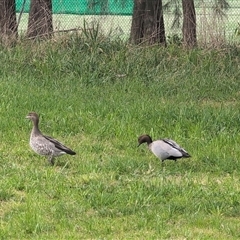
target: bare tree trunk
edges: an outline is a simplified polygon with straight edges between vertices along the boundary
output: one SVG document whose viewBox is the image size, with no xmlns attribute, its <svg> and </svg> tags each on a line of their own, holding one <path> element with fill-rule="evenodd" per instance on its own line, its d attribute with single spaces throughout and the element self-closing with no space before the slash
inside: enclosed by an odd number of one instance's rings
<svg viewBox="0 0 240 240">
<path fill-rule="evenodd" d="M 135 44 L 141 43 L 141 42 L 143 38 L 143 29 L 144 21 L 143 21 L 145 10 L 145 1 L 137 0 L 135 0 L 134 3 L 133 13 L 132 20 L 131 30 L 130 37 L 131 42 Z"/>
<path fill-rule="evenodd" d="M 2 39 L 5 38 L 7 38 L 16 39 L 18 35 L 17 29 L 16 12 L 15 4 L 15 0 L 0 0 L 0 35 Z"/>
<path fill-rule="evenodd" d="M 197 45 L 196 28 L 196 16 L 194 4 L 194 0 L 182 0 L 183 14 L 183 26 L 182 30 L 183 34 L 183 42 L 184 46 L 191 48 Z"/>
<path fill-rule="evenodd" d="M 52 0 L 31 0 L 29 16 L 28 22 L 27 37 L 32 38 L 40 37 L 43 38 L 49 38 L 51 35 L 53 31 L 52 18 Z"/>
<path fill-rule="evenodd" d="M 132 23 L 131 30 L 130 39 L 132 43 L 137 44 L 144 42 L 151 44 L 158 43 L 166 45 L 165 31 L 164 24 L 162 5 L 162 0 L 134 0 L 134 5 Z"/>
</svg>

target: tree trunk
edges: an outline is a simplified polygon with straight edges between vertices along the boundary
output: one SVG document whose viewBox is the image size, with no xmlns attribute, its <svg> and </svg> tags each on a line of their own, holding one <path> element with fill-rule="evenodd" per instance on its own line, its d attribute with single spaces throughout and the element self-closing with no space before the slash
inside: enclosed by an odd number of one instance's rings
<svg viewBox="0 0 240 240">
<path fill-rule="evenodd" d="M 165 31 L 164 24 L 162 5 L 162 0 L 134 0 L 134 5 L 132 23 L 130 37 L 130 41 L 135 44 L 138 44 L 144 42 L 151 44 L 159 43 L 165 45 L 166 45 Z"/>
<path fill-rule="evenodd" d="M 0 33 L 1 39 L 6 38 L 16 39 L 18 34 L 17 30 L 16 11 L 15 4 L 15 0 L 0 0 Z"/>
<path fill-rule="evenodd" d="M 183 26 L 182 30 L 183 36 L 183 45 L 189 48 L 195 47 L 197 45 L 196 28 L 196 16 L 194 4 L 194 0 L 182 0 L 183 14 Z"/>
<path fill-rule="evenodd" d="M 49 38 L 52 34 L 53 30 L 52 17 L 52 0 L 31 0 L 29 16 L 28 22 L 27 37 L 30 38 L 38 38 L 36 37 L 45 38 Z"/>
</svg>

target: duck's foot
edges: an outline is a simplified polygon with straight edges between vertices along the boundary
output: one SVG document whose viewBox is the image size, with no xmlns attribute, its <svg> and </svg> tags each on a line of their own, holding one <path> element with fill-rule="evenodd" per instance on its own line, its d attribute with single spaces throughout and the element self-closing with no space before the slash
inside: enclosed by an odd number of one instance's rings
<svg viewBox="0 0 240 240">
<path fill-rule="evenodd" d="M 49 163 L 53 166 L 55 162 L 54 161 L 54 157 L 52 156 L 51 155 L 48 159 Z"/>
</svg>

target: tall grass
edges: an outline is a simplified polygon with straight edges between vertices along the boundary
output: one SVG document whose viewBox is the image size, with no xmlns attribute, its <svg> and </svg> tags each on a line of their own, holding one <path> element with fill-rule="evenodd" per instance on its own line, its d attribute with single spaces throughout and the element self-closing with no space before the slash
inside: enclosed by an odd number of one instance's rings
<svg viewBox="0 0 240 240">
<path fill-rule="evenodd" d="M 239 216 L 240 212 L 239 177 L 239 140 L 239 91 L 240 87 L 239 48 L 235 47 L 209 51 L 198 49 L 186 51 L 172 44 L 168 48 L 150 47 L 143 48 L 131 46 L 117 39 L 112 42 L 99 34 L 95 37 L 90 39 L 83 36 L 63 36 L 57 40 L 40 43 L 23 42 L 10 49 L 2 48 L 0 52 L 0 98 L 1 127 L 0 162 L 1 183 L 0 196 L 0 239 L 138 239 L 239 239 Z M 77 152 L 76 156 L 59 157 L 54 167 L 49 166 L 45 158 L 34 154 L 28 146 L 31 124 L 24 118 L 29 111 L 36 111 L 41 115 L 40 124 L 41 130 L 63 142 Z M 137 136 L 148 132 L 154 139 L 168 137 L 178 141 L 193 157 L 189 159 L 180 160 L 176 163 L 169 161 L 163 165 L 143 146 L 137 148 Z"/>
</svg>

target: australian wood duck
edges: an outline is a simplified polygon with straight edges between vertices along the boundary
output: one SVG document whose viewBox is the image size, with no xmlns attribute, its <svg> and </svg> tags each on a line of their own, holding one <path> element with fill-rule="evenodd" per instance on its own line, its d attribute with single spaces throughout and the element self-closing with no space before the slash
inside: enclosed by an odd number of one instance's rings
<svg viewBox="0 0 240 240">
<path fill-rule="evenodd" d="M 187 158 L 191 157 L 186 150 L 185 150 L 181 147 L 174 141 L 170 139 L 166 139 L 166 138 L 154 141 L 152 141 L 152 138 L 148 135 L 143 135 L 138 138 L 139 147 L 142 143 L 147 143 L 148 147 L 156 157 L 163 161 L 168 159 L 171 160 L 175 160 L 175 161 L 179 158 Z"/>
<path fill-rule="evenodd" d="M 54 162 L 54 157 L 59 156 L 65 154 L 75 155 L 76 153 L 55 139 L 52 138 L 48 136 L 43 135 L 39 129 L 38 125 L 39 123 L 39 117 L 36 112 L 31 112 L 25 117 L 29 119 L 33 122 L 33 126 L 30 137 L 30 145 L 31 147 L 37 154 L 42 155 L 48 156 L 49 163 L 50 162 L 53 166 Z"/>
</svg>

